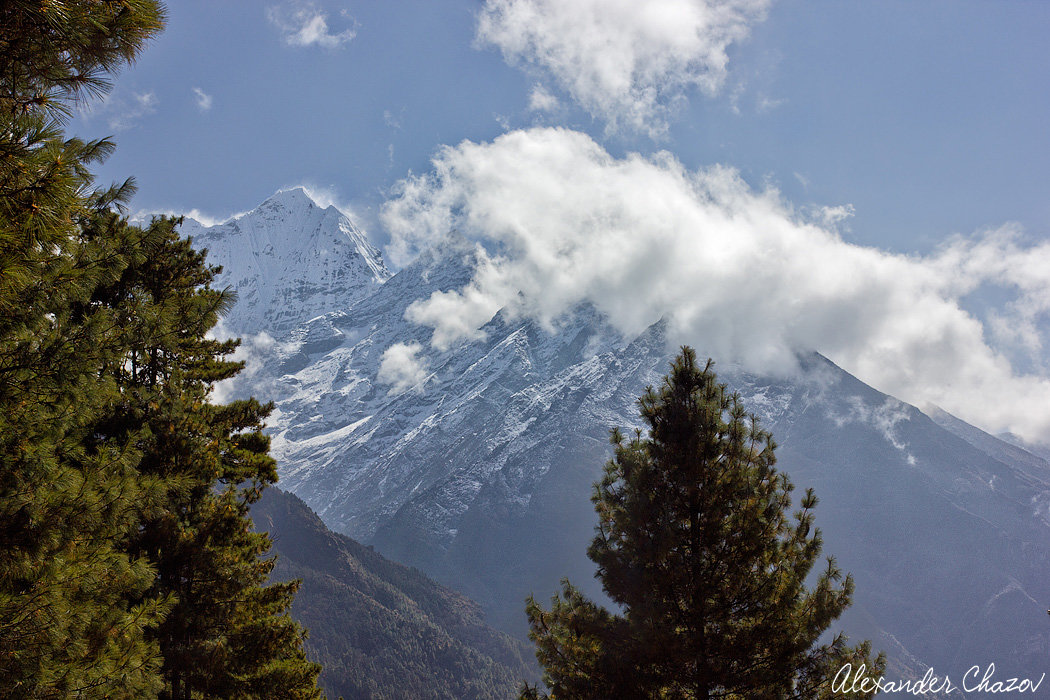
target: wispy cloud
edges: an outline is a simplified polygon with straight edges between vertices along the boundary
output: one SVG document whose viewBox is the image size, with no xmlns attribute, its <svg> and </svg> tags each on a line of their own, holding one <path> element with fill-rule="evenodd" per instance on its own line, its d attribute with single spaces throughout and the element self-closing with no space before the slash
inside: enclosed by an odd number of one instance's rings
<svg viewBox="0 0 1050 700">
<path fill-rule="evenodd" d="M 85 106 L 80 113 L 84 119 L 89 120 L 97 118 L 105 120 L 107 127 L 115 132 L 124 131 L 134 127 L 142 118 L 156 112 L 159 101 L 154 92 L 125 92 L 114 90 L 103 98 Z"/>
<path fill-rule="evenodd" d="M 862 397 L 854 395 L 847 398 L 848 411 L 845 415 L 837 414 L 830 408 L 825 409 L 827 414 L 839 427 L 852 422 L 867 424 L 873 427 L 881 433 L 884 439 L 896 449 L 903 453 L 906 462 L 913 466 L 917 464 L 917 459 L 908 449 L 908 444 L 902 441 L 898 433 L 897 425 L 911 419 L 907 407 L 895 398 L 887 397 L 882 404 L 874 405 L 866 403 Z"/>
<path fill-rule="evenodd" d="M 192 90 L 193 91 L 198 109 L 202 112 L 207 112 L 211 109 L 213 102 L 212 96 L 206 93 L 199 87 L 193 87 Z"/>
<path fill-rule="evenodd" d="M 869 383 L 913 404 L 934 403 L 987 429 L 1045 439 L 1050 433 L 1050 380 L 1045 367 L 1021 372 L 1009 362 L 1008 337 L 994 338 L 985 323 L 964 310 L 965 297 L 984 285 L 995 285 L 1011 300 L 998 309 L 1026 344 L 1045 347 L 1050 306 L 1050 241 L 1025 246 L 1019 232 L 1009 227 L 953 240 L 926 257 L 900 255 L 843 241 L 835 228 L 852 210 L 832 207 L 807 216 L 787 203 L 775 189 L 754 190 L 731 168 L 721 166 L 691 171 L 667 153 L 613 157 L 587 135 L 563 129 L 514 131 L 482 145 L 468 142 L 439 151 L 432 173 L 407 177 L 382 212 L 392 238 L 390 254 L 403 263 L 420 247 L 433 245 L 454 230 L 479 244 L 477 268 L 468 286 L 436 293 L 410 307 L 408 319 L 433 329 L 432 345 L 445 348 L 475 336 L 498 309 L 553 325 L 578 303 L 591 302 L 628 336 L 664 317 L 673 343 L 689 343 L 718 360 L 736 360 L 757 371 L 779 374 L 793 373 L 798 352 L 820 351 Z"/>
<path fill-rule="evenodd" d="M 508 62 L 533 67 L 545 72 L 580 105 L 595 117 L 605 120 L 609 130 L 628 129 L 658 138 L 666 132 L 668 115 L 693 87 L 715 94 L 727 78 L 728 46 L 747 36 L 750 25 L 764 16 L 770 0 L 537 0 L 486 0 L 478 21 L 477 42 L 499 48 Z"/>
<path fill-rule="evenodd" d="M 242 217 L 251 210 L 240 211 L 230 214 L 217 215 L 204 212 L 196 208 L 185 208 L 171 207 L 169 208 L 160 208 L 140 209 L 131 216 L 132 223 L 147 223 L 153 216 L 183 217 L 194 220 L 204 227 L 215 226 Z M 360 231 L 360 221 L 363 217 L 349 202 L 341 198 L 335 187 L 300 182 L 290 184 L 279 189 L 278 192 L 299 188 L 303 189 L 312 200 L 323 208 L 333 206 L 349 218 L 354 220 Z"/>
<path fill-rule="evenodd" d="M 324 208 L 331 206 L 337 209 L 349 218 L 357 222 L 362 218 L 349 201 L 342 197 L 334 185 L 322 185 L 310 182 L 301 182 L 281 188 L 281 191 L 298 188 L 302 188 L 315 203 Z"/>
<path fill-rule="evenodd" d="M 280 30 L 284 41 L 287 45 L 300 47 L 319 46 L 328 49 L 335 49 L 351 41 L 356 35 L 353 19 L 344 11 L 340 14 L 350 26 L 342 31 L 336 32 L 329 28 L 327 12 L 313 3 L 298 3 L 293 6 L 272 6 L 267 9 L 266 14 L 268 21 Z"/>
<path fill-rule="evenodd" d="M 389 110 L 384 110 L 383 114 L 384 122 L 389 128 L 396 130 L 402 130 L 402 119 L 404 115 L 404 109 L 403 107 L 397 115 L 395 115 Z"/>
<path fill-rule="evenodd" d="M 773 98 L 763 94 L 759 94 L 756 103 L 756 109 L 757 113 L 762 114 L 770 112 L 786 104 L 787 100 L 784 98 Z"/>
<path fill-rule="evenodd" d="M 154 217 L 183 217 L 194 220 L 205 227 L 215 226 L 241 215 L 245 212 L 224 216 L 216 216 L 203 212 L 197 208 L 183 209 L 165 208 L 167 209 L 140 209 L 130 216 L 130 222 L 137 224 L 146 224 Z"/>
<path fill-rule="evenodd" d="M 559 104 L 557 97 L 550 92 L 543 84 L 537 84 L 533 88 L 529 96 L 529 109 L 533 111 L 546 112 L 550 112 L 557 108 Z"/>
</svg>

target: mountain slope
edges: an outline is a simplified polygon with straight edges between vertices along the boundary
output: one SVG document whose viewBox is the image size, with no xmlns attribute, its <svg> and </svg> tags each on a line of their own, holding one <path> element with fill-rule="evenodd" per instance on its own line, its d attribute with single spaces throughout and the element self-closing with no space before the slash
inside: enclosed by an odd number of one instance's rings
<svg viewBox="0 0 1050 700">
<path fill-rule="evenodd" d="M 601 595 L 585 553 L 596 520 L 588 497 L 609 453 L 608 430 L 639 426 L 635 399 L 666 372 L 673 353 L 660 323 L 635 338 L 622 338 L 591 308 L 581 308 L 552 330 L 499 313 L 483 329 L 483 336 L 442 352 L 429 346 L 429 331 L 404 320 L 408 305 L 437 291 L 463 288 L 474 264 L 469 249 L 454 247 L 428 253 L 362 297 L 351 290 L 337 310 L 303 321 L 267 352 L 252 387 L 277 405 L 270 428 L 284 486 L 296 492 L 334 528 L 371 543 L 387 555 L 413 565 L 480 601 L 496 626 L 521 634 L 525 625 L 522 600 L 530 592 L 546 597 L 566 575 L 592 595 Z M 994 661 L 1005 674 L 1038 676 L 1050 648 L 1045 612 L 1050 595 L 1050 473 L 1016 453 L 984 451 L 915 409 L 867 386 L 819 355 L 810 355 L 796 376 L 778 379 L 756 376 L 724 362 L 715 368 L 777 438 L 779 463 L 800 489 L 812 486 L 821 500 L 815 519 L 825 536 L 826 547 L 855 578 L 858 592 L 844 626 L 854 637 L 868 637 L 891 654 L 891 670 L 918 674 L 929 665 L 958 679 L 970 666 Z M 425 381 L 403 392 L 379 379 L 384 352 L 396 343 L 419 343 L 414 360 Z"/>
<path fill-rule="evenodd" d="M 537 673 L 529 646 L 485 626 L 479 605 L 430 581 L 419 571 L 396 564 L 349 538 L 331 532 L 309 508 L 295 496 L 271 487 L 250 511 L 257 529 L 270 532 L 278 560 L 273 580 L 302 579 L 302 585 L 291 610 L 294 617 L 311 631 L 306 646 L 310 658 L 323 664 L 321 683 L 331 697 L 358 698 L 466 698 L 491 699 L 511 697 L 524 679 L 535 679 Z"/>
</svg>

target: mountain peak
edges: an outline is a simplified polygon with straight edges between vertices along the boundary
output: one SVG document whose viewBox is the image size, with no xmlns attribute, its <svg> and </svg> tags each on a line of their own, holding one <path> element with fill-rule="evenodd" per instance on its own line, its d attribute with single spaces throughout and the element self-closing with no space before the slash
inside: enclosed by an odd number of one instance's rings
<svg viewBox="0 0 1050 700">
<path fill-rule="evenodd" d="M 333 206 L 321 207 L 302 186 L 277 192 L 254 209 L 215 226 L 192 225 L 182 231 L 208 250 L 208 262 L 223 266 L 216 286 L 229 286 L 239 291 L 235 309 L 226 319 L 227 331 L 234 334 L 255 334 L 264 330 L 278 337 L 306 320 L 333 311 L 346 309 L 385 281 L 390 275 L 379 252 L 345 215 Z"/>
<path fill-rule="evenodd" d="M 279 190 L 272 195 L 263 202 L 258 209 L 269 208 L 279 206 L 284 208 L 291 209 L 306 207 L 312 207 L 325 208 L 320 206 L 301 185 L 287 189 Z"/>
</svg>

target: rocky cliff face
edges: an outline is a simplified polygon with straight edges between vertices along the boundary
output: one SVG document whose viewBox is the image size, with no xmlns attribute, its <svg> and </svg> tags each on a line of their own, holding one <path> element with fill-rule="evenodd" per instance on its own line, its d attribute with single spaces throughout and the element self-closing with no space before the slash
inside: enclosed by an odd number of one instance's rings
<svg viewBox="0 0 1050 700">
<path fill-rule="evenodd" d="M 428 331 L 405 320 L 407 306 L 438 291 L 462 288 L 470 278 L 473 254 L 465 246 L 430 252 L 389 279 L 377 252 L 346 233 L 343 246 L 330 245 L 323 221 L 343 221 L 336 211 L 269 201 L 259 210 L 195 238 L 216 250 L 242 300 L 225 323 L 235 333 L 269 332 L 278 341 L 258 350 L 257 371 L 238 388 L 277 402 L 271 428 L 283 486 L 301 496 L 334 529 L 371 543 L 386 555 L 419 568 L 482 602 L 494 624 L 519 633 L 524 629 L 523 598 L 530 592 L 546 597 L 564 575 L 600 596 L 585 550 L 595 522 L 589 494 L 609 453 L 608 430 L 638 426 L 636 400 L 647 385 L 659 382 L 673 354 L 659 322 L 635 338 L 622 338 L 591 308 L 581 308 L 552 331 L 499 312 L 483 329 L 483 337 L 441 352 L 430 347 Z M 1046 611 L 1050 597 L 1050 464 L 964 425 L 938 420 L 869 387 L 814 352 L 791 379 L 755 376 L 723 362 L 715 369 L 777 437 L 779 465 L 801 489 L 813 486 L 821 500 L 816 519 L 830 553 L 856 578 L 856 602 L 843 624 L 854 637 L 868 637 L 891 655 L 892 668 L 904 673 L 930 666 L 959 680 L 970 666 L 992 662 L 1009 675 L 1040 675 L 1050 649 Z M 383 354 L 396 344 L 408 346 L 411 382 L 390 381 Z"/>
</svg>

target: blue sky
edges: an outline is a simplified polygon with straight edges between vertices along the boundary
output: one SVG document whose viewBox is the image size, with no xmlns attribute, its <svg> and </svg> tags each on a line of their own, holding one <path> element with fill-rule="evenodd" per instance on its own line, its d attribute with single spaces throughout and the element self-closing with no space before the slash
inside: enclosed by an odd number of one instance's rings
<svg viewBox="0 0 1050 700">
<path fill-rule="evenodd" d="M 114 104 L 70 125 L 73 134 L 115 135 L 120 149 L 101 173 L 107 180 L 135 175 L 141 188 L 135 206 L 143 209 L 192 208 L 218 215 L 251 208 L 280 187 L 305 182 L 331 189 L 366 215 L 383 200 L 390 186 L 409 171 L 421 172 L 440 144 L 489 140 L 507 129 L 540 123 L 568 125 L 598 137 L 612 152 L 670 150 L 691 167 L 723 162 L 740 169 L 751 184 L 776 183 L 795 204 L 853 205 L 852 238 L 905 251 L 926 251 L 946 235 L 1016 221 L 1037 236 L 1050 230 L 1050 135 L 1050 4 L 1038 0 L 857 2 L 781 0 L 771 3 L 765 20 L 752 22 L 750 37 L 729 47 L 728 76 L 717 95 L 687 89 L 688 104 L 672 116 L 668 137 L 657 141 L 635 133 L 604 135 L 604 125 L 576 107 L 542 115 L 528 109 L 532 76 L 506 64 L 495 47 L 474 48 L 479 2 L 376 0 L 315 3 L 181 0 L 170 4 L 168 30 L 115 85 Z M 290 45 L 267 11 L 283 10 L 289 15 L 302 8 L 325 16 L 331 36 L 352 30 L 354 37 L 333 47 Z M 142 94 L 154 97 L 152 110 L 135 117 Z M 210 110 L 199 110 L 195 87 L 210 97 Z M 385 233 L 372 224 L 369 232 L 382 242 Z"/>
<path fill-rule="evenodd" d="M 668 316 L 679 339 L 765 370 L 787 371 L 799 349 L 817 349 L 879 388 L 918 404 L 934 403 L 985 427 L 1050 440 L 1050 272 L 1050 40 L 1050 3 L 1034 0 L 926 0 L 851 2 L 836 0 L 368 0 L 182 0 L 169 3 L 169 28 L 117 82 L 106 102 L 85 106 L 69 127 L 81 136 L 115 135 L 119 150 L 99 172 L 103 182 L 134 175 L 140 187 L 133 211 L 196 211 L 217 219 L 253 208 L 276 190 L 302 183 L 348 210 L 397 264 L 446 235 L 450 227 L 503 256 L 490 259 L 469 288 L 417 304 L 413 321 L 434 327 L 434 347 L 462 341 L 497 309 L 521 303 L 515 311 L 552 323 L 576 302 L 598 303 L 626 333 Z M 986 396 L 1005 391 L 1010 407 L 990 406 Z"/>
</svg>

